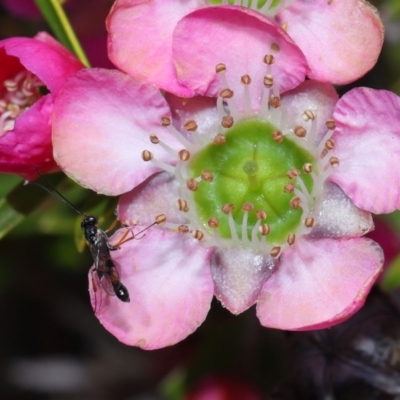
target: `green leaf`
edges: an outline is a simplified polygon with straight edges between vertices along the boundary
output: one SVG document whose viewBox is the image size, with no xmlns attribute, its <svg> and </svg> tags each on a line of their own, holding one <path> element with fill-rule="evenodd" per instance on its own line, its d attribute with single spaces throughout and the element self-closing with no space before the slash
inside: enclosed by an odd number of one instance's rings
<svg viewBox="0 0 400 400">
<path fill-rule="evenodd" d="M 61 0 L 35 0 L 35 2 L 45 18 L 57 39 L 66 47 L 73 52 L 86 67 L 90 66 L 88 59 L 82 48 L 66 15 L 61 5 Z"/>
</svg>

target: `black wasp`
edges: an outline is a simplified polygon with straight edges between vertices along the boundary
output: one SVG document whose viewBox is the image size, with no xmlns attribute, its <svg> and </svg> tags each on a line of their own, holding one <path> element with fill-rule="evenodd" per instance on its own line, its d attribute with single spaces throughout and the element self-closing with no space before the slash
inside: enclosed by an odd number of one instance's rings
<svg viewBox="0 0 400 400">
<path fill-rule="evenodd" d="M 87 244 L 91 252 L 94 262 L 94 266 L 92 272 L 96 274 L 100 287 L 110 295 L 115 295 L 120 300 L 124 302 L 129 302 L 130 300 L 128 289 L 121 283 L 118 271 L 111 256 L 111 251 L 118 250 L 122 244 L 136 237 L 127 226 L 127 230 L 116 245 L 111 244 L 107 235 L 107 232 L 115 227 L 117 219 L 106 232 L 98 227 L 98 218 L 93 215 L 88 215 L 82 212 L 78 209 L 69 201 L 52 185 L 44 177 L 37 169 L 38 174 L 48 187 L 44 186 L 37 182 L 31 182 L 58 198 L 74 210 L 83 217 L 81 225 L 85 238 Z M 163 220 L 162 216 L 158 216 L 155 222 L 144 229 L 140 233 L 154 225 L 159 223 Z M 93 290 L 96 291 L 97 287 L 93 281 Z M 131 237 L 127 238 L 127 234 L 132 233 Z"/>
</svg>

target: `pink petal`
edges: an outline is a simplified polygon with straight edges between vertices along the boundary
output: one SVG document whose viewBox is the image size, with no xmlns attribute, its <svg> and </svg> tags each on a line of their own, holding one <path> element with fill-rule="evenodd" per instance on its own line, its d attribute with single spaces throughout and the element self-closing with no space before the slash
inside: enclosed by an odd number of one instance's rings
<svg viewBox="0 0 400 400">
<path fill-rule="evenodd" d="M 134 81 L 127 75 L 115 70 L 95 69 L 87 69 L 80 72 L 68 81 L 63 92 L 55 100 L 53 123 L 53 134 L 54 156 L 59 165 L 70 177 L 83 186 L 108 195 L 118 195 L 128 191 L 160 169 L 152 164 L 142 160 L 142 150 L 150 149 L 156 159 L 167 162 L 174 162 L 174 158 L 157 146 L 150 144 L 149 133 L 155 134 L 173 148 L 177 142 L 160 123 L 162 117 L 170 113 L 167 103 L 160 93 L 155 87 Z"/>
<path fill-rule="evenodd" d="M 36 75 L 46 86 L 53 94 L 61 90 L 67 78 L 71 76 L 83 67 L 79 60 L 70 52 L 46 33 L 43 32 L 34 38 L 14 37 L 0 41 L 0 47 L 4 49 L 7 55 L 17 57 L 24 68 Z"/>
<path fill-rule="evenodd" d="M 311 70 L 308 76 L 312 79 L 330 82 L 336 84 L 344 84 L 354 81 L 363 75 L 374 66 L 381 50 L 383 41 L 383 26 L 376 9 L 364 0 L 329 1 L 325 0 L 315 0 L 311 1 L 297 1 L 285 10 L 278 14 L 277 19 L 282 23 L 287 23 L 287 32 L 301 49 L 306 57 Z"/>
<path fill-rule="evenodd" d="M 183 1 L 167 0 L 160 1 L 150 0 L 117 0 L 114 5 L 107 20 L 107 28 L 109 32 L 108 50 L 111 61 L 119 68 L 133 77 L 153 84 L 165 90 L 180 96 L 188 97 L 192 95 L 191 91 L 177 81 L 176 71 L 172 61 L 172 32 L 179 19 L 188 13 L 205 5 L 203 0 L 187 0 Z"/>
<path fill-rule="evenodd" d="M 230 310 L 233 314 L 238 314 L 244 311 L 253 305 L 258 298 L 261 288 L 268 278 L 272 275 L 274 267 L 274 263 L 270 257 L 261 254 L 248 249 L 237 247 L 239 248 L 217 248 L 213 253 L 211 259 L 211 266 L 212 274 L 215 285 L 215 295 L 221 301 L 222 305 Z"/>
<path fill-rule="evenodd" d="M 334 133 L 335 146 L 334 153 L 340 160 L 340 165 L 332 173 L 329 179 L 338 184 L 359 208 L 376 213 L 388 213 L 400 208 L 400 171 L 398 167 L 400 158 L 400 129 L 399 125 L 400 105 L 400 98 L 391 92 L 364 88 L 358 88 L 350 91 L 339 100 L 333 116 L 336 122 L 337 128 Z"/>
<path fill-rule="evenodd" d="M 257 314 L 262 325 L 274 328 L 290 330 L 304 330 L 326 328 L 342 321 L 349 317 L 362 306 L 369 291 L 381 271 L 383 263 L 383 251 L 374 241 L 364 238 L 342 239 L 343 240 L 325 239 L 314 240 L 303 237 L 292 247 L 284 251 L 278 269 L 265 284 L 257 303 Z"/>
<path fill-rule="evenodd" d="M 228 7 L 221 6 L 201 9 L 190 13 L 179 21 L 173 35 L 173 51 L 174 59 L 180 81 L 198 94 L 216 97 L 222 88 L 215 68 L 217 64 L 224 63 L 227 68 L 227 77 L 229 86 L 241 99 L 243 91 L 243 85 L 240 81 L 241 76 L 249 74 L 253 81 L 251 91 L 253 99 L 260 99 L 263 92 L 263 79 L 266 72 L 266 66 L 263 62 L 264 55 L 274 53 L 276 60 L 272 67 L 272 72 L 275 82 L 281 90 L 288 90 L 298 85 L 304 78 L 307 71 L 306 61 L 302 53 L 283 30 L 271 20 L 256 12 L 246 8 Z M 272 45 L 279 45 L 280 51 L 275 53 L 271 48 Z"/>
<path fill-rule="evenodd" d="M 120 279 L 130 293 L 130 303 L 124 303 L 114 296 L 110 296 L 100 289 L 94 294 L 92 284 L 92 272 L 89 273 L 89 288 L 93 307 L 96 311 L 96 315 L 105 328 L 122 342 L 128 345 L 136 346 L 146 349 L 155 349 L 172 345 L 182 340 L 195 331 L 204 320 L 209 310 L 213 294 L 213 286 L 209 266 L 210 249 L 203 248 L 196 240 L 168 232 L 153 229 L 148 231 L 140 240 L 133 240 L 122 245 L 120 250 L 112 252 L 113 260 L 120 265 Z M 112 244 L 125 230 L 121 229 L 111 239 Z"/>
<path fill-rule="evenodd" d="M 302 116 L 306 110 L 312 111 L 315 115 L 316 130 L 315 141 L 318 145 L 327 132 L 326 121 L 331 118 L 336 104 L 339 97 L 331 84 L 308 80 L 303 82 L 296 88 L 286 92 L 282 96 L 282 102 L 285 107 L 290 110 L 290 126 L 303 126 L 306 130 L 310 129 L 310 122 L 305 122 Z"/>
</svg>

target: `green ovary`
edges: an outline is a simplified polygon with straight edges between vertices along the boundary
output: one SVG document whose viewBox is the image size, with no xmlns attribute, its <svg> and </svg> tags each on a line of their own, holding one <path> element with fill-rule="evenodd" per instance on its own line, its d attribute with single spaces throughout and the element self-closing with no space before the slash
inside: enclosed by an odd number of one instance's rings
<svg viewBox="0 0 400 400">
<path fill-rule="evenodd" d="M 286 240 L 287 235 L 296 231 L 301 219 L 302 209 L 293 210 L 290 206 L 290 200 L 295 197 L 295 193 L 284 193 L 284 186 L 292 180 L 287 177 L 288 170 L 295 169 L 302 171 L 302 166 L 306 163 L 312 163 L 315 170 L 315 159 L 306 151 L 287 138 L 280 143 L 275 142 L 272 138 L 272 132 L 277 129 L 268 122 L 256 119 L 246 119 L 237 123 L 226 132 L 226 142 L 221 145 L 211 144 L 196 154 L 189 165 L 189 169 L 192 177 L 200 176 L 203 170 L 209 170 L 213 175 L 213 182 L 200 182 L 198 188 L 194 193 L 194 199 L 198 215 L 206 228 L 209 217 L 216 217 L 219 221 L 218 231 L 220 236 L 224 238 L 231 238 L 227 215 L 222 212 L 222 206 L 229 203 L 234 205 L 233 216 L 236 226 L 236 230 L 240 239 L 243 216 L 242 205 L 249 202 L 254 205 L 253 211 L 249 213 L 248 224 L 248 237 L 251 238 L 251 232 L 257 220 L 255 214 L 256 210 L 264 210 L 267 214 L 267 218 L 261 222 L 270 225 L 271 231 L 267 237 L 267 241 L 272 244 L 276 244 Z M 301 171 L 301 177 L 310 193 L 312 188 L 312 178 Z"/>
</svg>

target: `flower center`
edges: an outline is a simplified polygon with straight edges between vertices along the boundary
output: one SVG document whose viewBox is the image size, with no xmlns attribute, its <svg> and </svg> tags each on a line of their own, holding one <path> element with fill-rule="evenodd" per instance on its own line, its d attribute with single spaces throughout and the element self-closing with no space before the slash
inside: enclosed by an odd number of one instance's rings
<svg viewBox="0 0 400 400">
<path fill-rule="evenodd" d="M 15 119 L 39 99 L 42 96 L 41 89 L 45 86 L 37 77 L 27 70 L 25 70 L 18 73 L 14 78 L 8 79 L 3 82 L 4 88 L 0 100 L 0 136 L 8 131 L 13 129 L 15 124 Z"/>
</svg>

